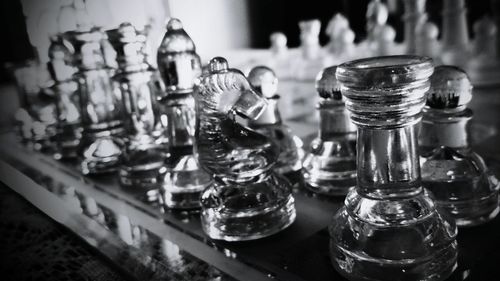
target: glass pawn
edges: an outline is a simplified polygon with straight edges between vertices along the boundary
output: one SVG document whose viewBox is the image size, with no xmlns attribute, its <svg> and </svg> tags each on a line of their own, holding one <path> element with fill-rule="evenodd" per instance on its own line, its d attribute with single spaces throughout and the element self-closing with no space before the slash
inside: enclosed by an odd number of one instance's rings
<svg viewBox="0 0 500 281">
<path fill-rule="evenodd" d="M 155 100 L 157 88 L 155 84 L 155 71 L 146 61 L 145 54 L 143 53 L 146 37 L 141 34 L 129 23 L 122 23 L 119 28 L 107 31 L 109 41 L 117 54 L 116 59 L 118 66 L 113 80 L 120 92 L 125 114 L 124 122 L 126 130 L 125 144 L 122 151 L 119 170 L 119 179 L 122 186 L 135 193 L 146 201 L 157 201 L 157 192 L 156 188 L 158 171 L 163 165 L 166 156 L 163 149 L 156 142 L 152 135 L 158 122 L 158 116 L 155 106 Z"/>
<path fill-rule="evenodd" d="M 337 271 L 350 280 L 402 280 L 444 280 L 456 269 L 457 247 L 456 239 L 457 230 L 453 220 L 438 211 L 435 203 L 422 186 L 421 181 L 416 126 L 421 118 L 421 111 L 425 104 L 426 94 L 429 89 L 429 78 L 433 71 L 432 59 L 415 56 L 390 56 L 363 59 L 342 64 L 337 68 L 336 76 L 341 84 L 341 90 L 352 120 L 358 126 L 357 153 L 357 186 L 349 192 L 344 202 L 344 206 L 336 213 L 329 229 L 331 241 L 330 251 L 333 264 Z"/>
<path fill-rule="evenodd" d="M 297 178 L 296 173 L 302 168 L 301 161 L 303 155 L 302 146 L 302 141 L 292 133 L 289 127 L 283 124 L 278 106 L 278 102 L 281 97 L 277 94 L 278 86 L 278 79 L 275 74 L 270 68 L 263 66 L 257 66 L 252 69 L 247 76 L 250 85 L 264 97 L 267 101 L 267 106 L 263 111 L 261 115 L 256 119 L 248 122 L 249 127 L 277 142 L 280 149 L 278 160 L 274 168 L 276 172 L 285 176 L 292 181 Z"/>
<path fill-rule="evenodd" d="M 209 73 L 200 80 L 197 131 L 197 146 L 202 166 L 215 177 L 215 181 L 202 194 L 202 228 L 210 238 L 229 241 L 253 240 L 271 235 L 284 229 L 293 223 L 296 215 L 290 182 L 272 170 L 278 159 L 280 152 L 279 146 L 267 137 L 243 126 L 235 121 L 235 113 L 250 119 L 256 119 L 263 113 L 268 101 L 254 90 L 244 75 L 238 70 L 228 68 L 228 63 L 224 58 L 216 57 L 209 62 Z"/>
<path fill-rule="evenodd" d="M 194 84 L 196 79 L 201 75 L 201 63 L 193 41 L 184 30 L 181 22 L 177 19 L 171 19 L 167 25 L 167 31 L 158 50 L 157 59 L 161 77 L 165 86 L 165 91 L 159 94 L 158 103 L 161 125 L 163 129 L 163 137 L 166 141 L 168 146 L 168 156 L 165 163 L 161 169 L 158 178 L 160 197 L 160 202 L 164 208 L 187 209 L 199 208 L 201 192 L 212 182 L 211 176 L 198 165 L 198 155 L 194 147 L 195 142 L 194 137 L 196 122 L 196 109 Z"/>
<path fill-rule="evenodd" d="M 469 143 L 468 126 L 473 114 L 466 106 L 472 100 L 472 86 L 469 79 L 464 71 L 454 66 L 437 66 L 431 78 L 431 87 L 428 95 L 420 132 L 421 169 L 423 186 L 433 193 L 438 205 L 447 210 L 455 219 L 458 226 L 471 226 L 483 223 L 492 219 L 499 213 L 498 198 L 500 186 L 498 181 L 486 166 L 482 158 L 473 151 Z"/>
<path fill-rule="evenodd" d="M 309 151 L 304 160 L 302 169 L 305 186 L 312 191 L 318 193 L 328 195 L 346 195 L 351 188 L 355 186 L 356 182 L 356 128 L 350 120 L 340 89 L 340 85 L 335 76 L 337 66 L 334 66 L 326 68 L 320 72 L 316 80 L 316 89 L 320 98 L 317 108 L 320 115 L 318 137 L 312 141 Z"/>
</svg>

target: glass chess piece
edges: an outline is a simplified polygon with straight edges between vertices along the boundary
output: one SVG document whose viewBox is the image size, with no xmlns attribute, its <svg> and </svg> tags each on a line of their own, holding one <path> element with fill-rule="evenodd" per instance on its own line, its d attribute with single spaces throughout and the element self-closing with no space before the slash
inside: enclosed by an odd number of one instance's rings
<svg viewBox="0 0 500 281">
<path fill-rule="evenodd" d="M 17 110 L 14 117 L 15 122 L 20 134 L 22 142 L 33 149 L 46 152 L 52 152 L 53 147 L 50 140 L 54 137 L 57 120 L 57 112 L 53 93 L 47 89 L 49 77 L 44 76 L 49 73 L 38 61 L 30 60 L 26 62 L 18 65 L 13 65 L 9 67 L 15 80 L 19 95 L 19 99 L 20 109 Z"/>
<path fill-rule="evenodd" d="M 56 132 L 52 139 L 55 145 L 54 159 L 70 159 L 77 158 L 77 151 L 81 137 L 81 117 L 78 93 L 78 87 L 73 77 L 76 70 L 72 64 L 72 48 L 66 40 L 60 35 L 51 36 L 51 44 L 49 48 L 49 58 L 48 69 L 53 81 L 53 85 L 49 88 L 55 100 L 57 120 L 56 127 Z"/>
<path fill-rule="evenodd" d="M 394 41 L 396 34 L 394 28 L 387 24 L 389 13 L 387 5 L 379 0 L 372 0 L 368 5 L 366 15 L 366 25 L 367 37 L 365 41 L 361 42 L 359 46 L 360 52 L 364 54 L 364 57 L 399 54 L 402 53 L 401 46 L 397 45 Z"/>
<path fill-rule="evenodd" d="M 349 280 L 444 280 L 456 269 L 457 247 L 456 238 L 457 230 L 453 219 L 447 217 L 436 208 L 436 204 L 422 186 L 420 172 L 416 126 L 421 118 L 421 111 L 425 104 L 426 94 L 429 88 L 429 78 L 433 71 L 432 59 L 415 56 L 390 56 L 371 58 L 348 62 L 338 66 L 336 76 L 341 84 L 341 90 L 352 120 L 358 126 L 357 149 L 357 186 L 349 192 L 342 207 L 335 215 L 329 229 L 331 241 L 330 248 L 333 264 L 337 271 Z"/>
<path fill-rule="evenodd" d="M 474 56 L 483 56 L 490 59 L 495 57 L 496 53 L 495 44 L 497 29 L 492 19 L 488 16 L 484 16 L 473 24 L 473 28 L 475 36 L 473 43 L 473 50 Z"/>
<path fill-rule="evenodd" d="M 330 41 L 326 47 L 325 65 L 335 65 L 348 60 L 353 59 L 356 55 L 356 47 L 354 44 L 355 35 L 353 31 L 349 28 L 349 21 L 341 14 L 337 13 L 329 22 L 327 26 L 325 31 L 329 37 Z"/>
<path fill-rule="evenodd" d="M 418 44 L 417 53 L 418 55 L 427 56 L 433 58 L 434 64 L 440 64 L 441 45 L 438 39 L 439 31 L 438 27 L 434 23 L 430 22 L 425 22 L 419 30 L 418 37 Z"/>
<path fill-rule="evenodd" d="M 472 86 L 469 79 L 464 71 L 454 66 L 437 66 L 431 78 L 431 86 L 427 98 L 427 104 L 425 108 L 419 138 L 421 157 L 422 185 L 433 193 L 438 205 L 447 210 L 456 221 L 457 226 L 471 226 L 484 223 L 494 218 L 499 212 L 498 204 L 500 184 L 493 174 L 489 171 L 481 157 L 473 151 L 469 143 L 468 130 L 468 124 L 472 117 L 472 111 L 465 106 L 472 100 Z"/>
<path fill-rule="evenodd" d="M 272 55 L 266 63 L 266 67 L 267 66 L 274 70 L 279 79 L 291 79 L 292 75 L 290 68 L 290 52 L 287 46 L 287 38 L 284 33 L 279 32 L 275 32 L 270 35 L 270 40 L 271 46 L 270 50 Z"/>
<path fill-rule="evenodd" d="M 243 126 L 235 121 L 235 113 L 250 119 L 257 119 L 267 106 L 267 100 L 255 91 L 242 73 L 235 69 L 230 69 L 226 60 L 217 56 L 209 62 L 209 74 L 203 76 L 199 84 L 198 100 L 197 145 L 201 165 L 214 176 L 214 182 L 202 194 L 202 211 L 201 218 L 203 230 L 212 239 L 231 241 L 253 240 L 271 235 L 280 231 L 292 224 L 296 215 L 290 182 L 272 169 L 278 159 L 280 152 L 279 146 L 267 137 Z"/>
<path fill-rule="evenodd" d="M 493 12 L 494 20 L 496 27 L 496 54 L 496 60 L 500 62 L 500 0 L 492 0 L 491 3 L 491 7 Z"/>
<path fill-rule="evenodd" d="M 385 25 L 381 26 L 376 39 L 376 44 L 377 48 L 376 53 L 379 56 L 383 56 L 392 55 L 396 53 L 395 50 L 395 41 L 396 33 L 393 27 L 392 27 L 388 25 Z"/>
<path fill-rule="evenodd" d="M 267 105 L 261 114 L 257 119 L 248 121 L 249 127 L 259 133 L 270 138 L 278 144 L 280 151 L 278 159 L 274 169 L 277 173 L 285 176 L 292 181 L 296 178 L 296 174 L 302 167 L 302 141 L 292 133 L 289 127 L 283 124 L 278 106 L 278 101 L 281 96 L 277 94 L 278 86 L 278 79 L 275 74 L 270 68 L 263 66 L 257 66 L 252 69 L 247 76 L 250 85 L 267 100 Z"/>
<path fill-rule="evenodd" d="M 445 0 L 443 4 L 442 21 L 442 51 L 441 58 L 444 64 L 453 65 L 462 67 L 466 66 L 469 55 L 469 37 L 467 27 L 467 20 L 466 16 L 467 10 L 465 6 L 465 0 Z"/>
<path fill-rule="evenodd" d="M 404 8 L 405 12 L 403 16 L 404 26 L 404 35 L 406 50 L 405 54 L 418 54 L 422 48 L 420 40 L 420 35 L 422 26 L 426 23 L 428 17 L 425 11 L 426 5 L 426 0 L 404 0 Z"/>
<path fill-rule="evenodd" d="M 323 63 L 324 56 L 323 51 L 319 43 L 319 35 L 321 27 L 321 22 L 317 19 L 312 20 L 299 21 L 300 37 L 301 44 L 300 49 L 301 54 L 297 56 L 297 59 L 292 64 L 293 70 L 293 78 L 300 80 L 313 80 L 318 72 L 323 68 L 324 61 Z"/>
<path fill-rule="evenodd" d="M 118 66 L 116 73 L 113 77 L 115 88 L 119 90 L 125 115 L 124 122 L 126 135 L 120 160 L 119 173 L 119 180 L 121 185 L 131 191 L 136 192 L 139 196 L 147 201 L 157 201 L 157 177 L 160 169 L 165 161 L 166 153 L 164 148 L 157 144 L 153 134 L 159 121 L 155 98 L 158 89 L 155 83 L 155 71 L 147 62 L 143 52 L 146 37 L 141 34 L 129 23 L 122 23 L 118 28 L 107 31 L 108 38 L 117 55 L 116 59 Z"/>
<path fill-rule="evenodd" d="M 475 36 L 472 46 L 472 56 L 468 62 L 466 68 L 468 74 L 473 84 L 477 86 L 498 84 L 498 78 L 500 75 L 500 56 L 497 56 L 496 44 L 496 38 L 498 31 L 492 19 L 487 16 L 481 17 L 481 19 L 474 23 L 473 27 Z"/>
<path fill-rule="evenodd" d="M 366 28 L 367 36 L 366 40 L 362 43 L 363 47 L 370 52 L 365 56 L 372 56 L 376 55 L 378 48 L 376 44 L 376 41 L 379 36 L 380 30 L 387 23 L 388 15 L 389 15 L 387 6 L 379 0 L 373 0 L 368 3 L 366 14 Z"/>
<path fill-rule="evenodd" d="M 86 29 L 65 32 L 63 36 L 69 41 L 75 50 L 73 63 L 78 69 L 74 77 L 77 83 L 81 110 L 82 136 L 78 150 L 78 154 L 81 159 L 80 168 L 83 174 L 102 174 L 116 171 L 119 163 L 122 143 L 121 138 L 124 132 L 123 123 L 122 103 L 120 95 L 115 91 L 111 78 L 114 71 L 106 66 L 101 46 L 102 41 L 107 38 L 106 34 L 96 28 Z"/>
<path fill-rule="evenodd" d="M 347 194 L 350 189 L 356 185 L 356 128 L 350 120 L 340 89 L 340 85 L 335 76 L 337 66 L 334 66 L 326 68 L 320 72 L 316 80 L 316 89 L 320 97 L 320 100 L 317 107 L 320 115 L 318 137 L 313 140 L 310 148 L 304 160 L 302 170 L 305 186 L 312 191 L 320 194 L 342 196 Z"/>
<path fill-rule="evenodd" d="M 167 141 L 169 154 L 164 165 L 160 170 L 158 180 L 160 195 L 160 202 L 164 208 L 187 209 L 200 208 L 200 195 L 206 187 L 211 184 L 212 179 L 208 173 L 202 169 L 198 163 L 198 155 L 194 147 L 195 143 L 194 136 L 196 125 L 196 109 L 194 83 L 201 73 L 201 63 L 192 40 L 182 27 L 182 23 L 177 19 L 171 19 L 167 25 L 167 30 L 158 51 L 157 57 L 160 74 L 165 86 L 165 91 L 158 95 L 158 104 L 161 124 L 164 130 L 164 137 Z"/>
</svg>

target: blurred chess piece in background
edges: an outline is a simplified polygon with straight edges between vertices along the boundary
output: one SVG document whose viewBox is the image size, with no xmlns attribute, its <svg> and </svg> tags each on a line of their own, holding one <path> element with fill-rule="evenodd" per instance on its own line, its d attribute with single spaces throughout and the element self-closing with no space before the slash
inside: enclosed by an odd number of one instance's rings
<svg viewBox="0 0 500 281">
<path fill-rule="evenodd" d="M 325 32 L 329 38 L 329 42 L 325 48 L 326 50 L 325 61 L 325 65 L 335 65 L 353 58 L 356 56 L 356 47 L 354 43 L 355 37 L 354 33 L 349 26 L 349 22 L 346 17 L 337 12 L 329 22 L 326 28 Z"/>
<path fill-rule="evenodd" d="M 442 15 L 442 57 L 443 63 L 450 65 L 456 65 L 462 67 L 462 68 L 466 66 L 470 51 L 469 40 L 469 35 L 467 27 L 467 20 L 466 16 L 467 10 L 465 6 L 465 0 L 444 0 Z"/>
<path fill-rule="evenodd" d="M 293 63 L 293 71 L 295 79 L 302 80 L 313 80 L 317 73 L 322 69 L 324 54 L 319 42 L 319 35 L 321 27 L 321 23 L 318 19 L 299 21 L 300 35 L 300 43 L 301 41 L 300 49 L 301 53 Z"/>
<path fill-rule="evenodd" d="M 406 54 L 418 54 L 423 47 L 420 41 L 421 29 L 427 20 L 427 15 L 425 11 L 426 4 L 426 0 L 404 0 L 404 8 L 405 12 L 403 16 L 404 26 L 405 28 L 404 33 L 404 37 L 406 48 Z"/>
</svg>

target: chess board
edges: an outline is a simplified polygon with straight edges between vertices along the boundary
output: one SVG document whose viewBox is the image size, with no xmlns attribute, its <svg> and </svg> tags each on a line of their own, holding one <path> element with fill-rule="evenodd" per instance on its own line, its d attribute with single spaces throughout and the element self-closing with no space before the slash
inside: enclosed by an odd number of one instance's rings
<svg viewBox="0 0 500 281">
<path fill-rule="evenodd" d="M 56 161 L 49 155 L 33 151 L 19 144 L 14 135 L 7 133 L 2 136 L 0 149 L 2 174 L 0 180 L 49 216 L 72 231 L 97 251 L 101 253 L 132 277 L 141 280 L 195 280 L 193 276 L 203 280 L 345 280 L 333 269 L 329 256 L 329 241 L 328 228 L 333 214 L 343 203 L 343 198 L 326 198 L 309 193 L 299 183 L 293 188 L 296 201 L 297 219 L 291 227 L 275 235 L 254 241 L 230 243 L 210 240 L 203 232 L 200 225 L 199 212 L 163 211 L 159 206 L 142 202 L 134 192 L 123 190 L 113 176 L 84 177 L 76 170 L 76 163 Z M 459 248 L 458 268 L 449 280 L 492 280 L 500 276 L 500 271 L 497 264 L 500 259 L 500 216 L 493 221 L 482 226 L 459 230 L 458 240 Z M 475 149 L 484 159 L 496 175 L 500 177 L 500 111 L 500 88 L 475 89 L 471 107 L 476 114 L 472 128 L 472 142 Z M 285 121 L 307 144 L 318 129 L 313 113 Z"/>
</svg>

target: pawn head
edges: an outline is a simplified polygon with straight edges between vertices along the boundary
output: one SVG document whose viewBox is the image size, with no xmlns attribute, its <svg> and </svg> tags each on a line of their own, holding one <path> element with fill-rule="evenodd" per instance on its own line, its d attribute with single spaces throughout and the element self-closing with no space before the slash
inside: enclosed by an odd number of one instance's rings
<svg viewBox="0 0 500 281">
<path fill-rule="evenodd" d="M 472 85 L 465 71 L 457 67 L 448 65 L 443 65 L 435 68 L 434 72 L 430 79 L 431 84 L 429 92 L 428 92 L 426 105 L 431 108 L 436 109 L 453 109 L 463 107 L 471 101 L 472 97 Z"/>
<path fill-rule="evenodd" d="M 324 69 L 318 74 L 315 83 L 315 87 L 320 97 L 324 99 L 328 99 L 342 101 L 342 96 L 340 88 L 340 84 L 337 79 L 335 75 L 336 74 L 337 66 L 332 66 Z"/>
<path fill-rule="evenodd" d="M 287 46 L 287 38 L 283 33 L 279 32 L 275 32 L 270 35 L 271 46 L 277 48 L 283 48 Z"/>
<path fill-rule="evenodd" d="M 247 77 L 251 86 L 262 94 L 265 98 L 271 98 L 275 97 L 278 89 L 278 80 L 276 75 L 273 70 L 268 67 L 264 66 L 259 66 L 252 68 Z"/>
<path fill-rule="evenodd" d="M 213 57 L 209 62 L 208 67 L 208 71 L 211 73 L 221 72 L 229 69 L 228 64 L 228 63 L 226 59 L 222 57 Z"/>
<path fill-rule="evenodd" d="M 427 23 L 423 24 L 421 34 L 422 34 L 424 38 L 437 39 L 437 38 L 439 34 L 439 30 L 437 26 L 434 23 L 430 22 L 425 22 Z"/>
</svg>

